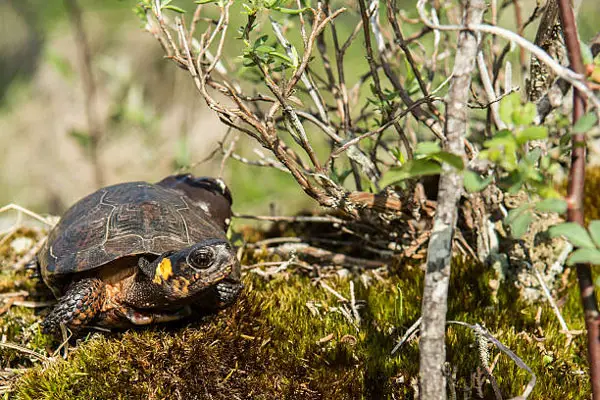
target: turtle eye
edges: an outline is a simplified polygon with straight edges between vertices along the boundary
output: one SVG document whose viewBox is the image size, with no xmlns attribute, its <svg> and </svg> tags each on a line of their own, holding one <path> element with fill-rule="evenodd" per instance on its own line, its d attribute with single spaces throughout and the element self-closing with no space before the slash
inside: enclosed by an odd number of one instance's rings
<svg viewBox="0 0 600 400">
<path fill-rule="evenodd" d="M 212 263 L 214 259 L 214 254 L 212 250 L 208 248 L 203 248 L 196 250 L 190 254 L 189 259 L 190 264 L 194 267 L 201 268 L 205 268 L 209 267 Z"/>
</svg>

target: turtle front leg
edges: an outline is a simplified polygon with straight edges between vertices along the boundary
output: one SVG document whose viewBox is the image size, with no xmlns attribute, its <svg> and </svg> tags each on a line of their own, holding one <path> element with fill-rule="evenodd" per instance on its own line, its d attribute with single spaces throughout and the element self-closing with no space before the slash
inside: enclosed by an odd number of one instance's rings
<svg viewBox="0 0 600 400">
<path fill-rule="evenodd" d="M 93 320 L 101 309 L 106 295 L 105 285 L 101 280 L 94 278 L 86 278 L 73 283 L 68 289 L 64 296 L 60 298 L 58 303 L 42 323 L 42 333 L 59 333 L 62 324 L 74 332 L 78 331 L 82 326 L 87 324 Z"/>
<path fill-rule="evenodd" d="M 244 285 L 239 282 L 235 281 L 228 281 L 226 280 L 221 282 L 216 285 L 216 290 L 218 294 L 219 304 L 219 308 L 224 308 L 228 307 L 234 303 L 242 292 Z"/>
</svg>

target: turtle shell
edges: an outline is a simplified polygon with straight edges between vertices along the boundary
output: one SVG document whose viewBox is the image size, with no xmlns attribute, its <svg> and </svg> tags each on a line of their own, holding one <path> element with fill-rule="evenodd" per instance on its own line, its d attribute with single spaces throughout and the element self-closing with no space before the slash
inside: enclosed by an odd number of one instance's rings
<svg viewBox="0 0 600 400">
<path fill-rule="evenodd" d="M 182 192 L 174 189 L 145 182 L 129 182 L 103 188 L 85 197 L 71 207 L 49 234 L 48 238 L 38 257 L 43 279 L 55 292 L 60 290 L 58 282 L 64 282 L 70 275 L 96 269 L 123 257 L 147 254 L 158 255 L 169 250 L 178 250 L 207 239 L 215 238 L 226 239 L 226 235 L 221 222 L 212 216 L 207 205 L 187 196 Z"/>
</svg>

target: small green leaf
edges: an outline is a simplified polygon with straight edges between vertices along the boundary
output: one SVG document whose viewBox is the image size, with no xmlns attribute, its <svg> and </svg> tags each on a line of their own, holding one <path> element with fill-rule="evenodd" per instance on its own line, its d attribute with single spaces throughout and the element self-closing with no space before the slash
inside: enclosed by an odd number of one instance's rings
<svg viewBox="0 0 600 400">
<path fill-rule="evenodd" d="M 258 47 L 262 45 L 268 41 L 269 36 L 267 35 L 263 35 L 256 39 L 256 40 L 253 47 L 256 49 Z"/>
<path fill-rule="evenodd" d="M 573 134 L 579 134 L 586 133 L 592 129 L 597 123 L 597 118 L 594 112 L 590 112 L 585 114 L 580 118 L 578 120 L 573 127 Z"/>
<path fill-rule="evenodd" d="M 540 186 L 536 188 L 536 189 L 539 195 L 543 197 L 544 198 L 559 198 L 562 196 L 561 195 L 556 189 L 551 186 L 543 185 Z"/>
<path fill-rule="evenodd" d="M 529 226 L 533 220 L 533 214 L 530 210 L 526 210 L 517 214 L 515 218 L 509 223 L 512 238 L 518 239 L 522 237 L 528 230 Z"/>
<path fill-rule="evenodd" d="M 536 147 L 532 149 L 527 154 L 525 158 L 531 165 L 535 165 L 538 161 L 542 155 L 542 151 L 543 150 L 538 147 Z"/>
<path fill-rule="evenodd" d="M 600 220 L 592 220 L 588 226 L 588 230 L 590 234 L 591 237 L 598 248 L 600 248 Z"/>
<path fill-rule="evenodd" d="M 504 222 L 505 224 L 509 224 L 519 215 L 526 210 L 530 209 L 530 208 L 529 204 L 524 204 L 514 209 L 510 209 L 508 212 L 507 216 L 505 217 Z"/>
<path fill-rule="evenodd" d="M 265 45 L 260 45 L 253 48 L 256 52 L 260 52 L 269 54 L 271 52 L 275 51 L 275 48 L 271 46 Z"/>
<path fill-rule="evenodd" d="M 570 266 L 577 264 L 583 263 L 587 263 L 595 265 L 600 265 L 600 251 L 596 249 L 581 248 L 574 251 L 568 258 L 567 263 Z"/>
<path fill-rule="evenodd" d="M 277 7 L 273 9 L 275 10 L 282 13 L 290 15 L 297 15 L 302 13 L 310 9 L 311 8 L 307 7 L 300 9 L 285 8 L 281 7 Z"/>
<path fill-rule="evenodd" d="M 463 173 L 464 182 L 464 186 L 467 191 L 471 193 L 479 192 L 486 188 L 493 180 L 493 176 L 491 175 L 485 178 L 483 178 L 477 173 L 471 170 L 465 170 Z"/>
<path fill-rule="evenodd" d="M 451 153 L 442 151 L 435 153 L 431 154 L 430 157 L 440 162 L 446 163 L 459 170 L 464 170 L 464 163 L 461 157 Z"/>
<path fill-rule="evenodd" d="M 165 9 L 171 10 L 178 13 L 183 14 L 186 12 L 185 10 L 179 7 L 172 5 L 168 5 L 163 7 Z"/>
<path fill-rule="evenodd" d="M 531 126 L 524 129 L 516 134 L 516 140 L 519 145 L 525 144 L 527 142 L 533 140 L 537 140 L 546 139 L 548 136 L 548 129 L 543 126 Z"/>
<path fill-rule="evenodd" d="M 593 54 L 589 46 L 581 41 L 580 40 L 580 45 L 581 53 L 583 64 L 592 64 L 594 59 Z"/>
<path fill-rule="evenodd" d="M 245 67 L 249 67 L 257 65 L 256 64 L 253 59 L 244 58 L 243 62 L 243 66 Z"/>
<path fill-rule="evenodd" d="M 434 161 L 426 159 L 419 159 L 417 160 L 413 160 L 409 163 L 406 164 L 410 173 L 411 177 L 419 176 L 434 175 L 441 173 L 441 165 Z"/>
<path fill-rule="evenodd" d="M 385 187 L 403 180 L 419 176 L 436 175 L 441 173 L 441 165 L 433 160 L 425 159 L 419 159 L 410 161 L 398 168 L 393 168 L 384 173 L 379 183 L 381 187 Z"/>
<path fill-rule="evenodd" d="M 567 209 L 567 202 L 563 199 L 553 198 L 549 198 L 536 203 L 535 207 L 537 211 L 544 212 L 551 212 L 561 214 L 565 213 Z"/>
<path fill-rule="evenodd" d="M 428 155 L 434 153 L 440 152 L 441 148 L 438 142 L 430 141 L 424 141 L 426 142 L 421 142 L 417 143 L 417 145 L 415 149 L 415 153 L 417 154 Z"/>
<path fill-rule="evenodd" d="M 560 236 L 561 235 L 566 237 L 573 245 L 577 247 L 591 249 L 595 249 L 596 247 L 585 228 L 578 224 L 573 222 L 566 222 L 554 226 L 549 229 L 549 232 L 552 237 Z"/>
<path fill-rule="evenodd" d="M 491 139 L 484 141 L 484 145 L 486 148 L 505 147 L 512 147 L 516 145 L 516 141 L 515 138 L 510 130 L 505 129 L 497 132 L 494 135 Z"/>
<path fill-rule="evenodd" d="M 516 108 L 520 107 L 520 95 L 515 92 L 509 95 L 504 97 L 500 102 L 499 111 L 502 121 L 508 124 L 512 123 L 512 116 L 513 112 Z"/>
<path fill-rule="evenodd" d="M 519 125 L 524 126 L 532 124 L 535 119 L 537 111 L 535 104 L 531 103 L 526 103 L 514 111 L 513 110 L 512 119 L 515 125 Z"/>
<path fill-rule="evenodd" d="M 197 4 L 206 4 L 215 3 L 219 0 L 198 0 L 194 2 Z"/>
<path fill-rule="evenodd" d="M 275 51 L 273 51 L 268 54 L 277 58 L 278 58 L 288 64 L 291 65 L 293 64 L 292 60 L 290 58 L 283 54 Z"/>
</svg>

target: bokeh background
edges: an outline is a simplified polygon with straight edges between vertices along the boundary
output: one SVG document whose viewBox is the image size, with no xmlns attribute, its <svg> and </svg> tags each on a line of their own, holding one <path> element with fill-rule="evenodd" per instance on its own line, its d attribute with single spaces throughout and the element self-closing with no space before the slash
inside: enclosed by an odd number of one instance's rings
<svg viewBox="0 0 600 400">
<path fill-rule="evenodd" d="M 72 22 L 62 0 L 0 0 L 0 205 L 13 202 L 41 213 L 61 214 L 71 203 L 97 188 L 89 155 L 83 86 Z M 182 167 L 193 165 L 206 158 L 214 149 L 226 130 L 198 96 L 187 73 L 163 58 L 163 51 L 153 37 L 143 30 L 139 19 L 132 10 L 136 1 L 105 0 L 101 1 L 79 0 L 83 13 L 83 25 L 88 39 L 97 94 L 97 113 L 103 130 L 99 146 L 99 160 L 105 184 L 134 180 L 156 181 Z M 234 210 L 243 213 L 292 213 L 302 209 L 315 209 L 315 204 L 297 188 L 289 176 L 279 171 L 244 165 L 230 159 L 222 172 L 234 195 Z M 597 33 L 600 3 L 587 0 L 579 13 L 582 39 L 588 40 Z M 199 175 L 219 175 L 221 156 L 211 160 L 195 166 L 190 171 Z M 362 39 L 358 38 L 349 51 L 348 59 L 357 61 L 348 67 L 351 78 L 355 68 L 358 73 L 362 62 Z M 357 18 L 354 10 L 337 23 L 342 35 L 354 28 Z M 249 156 L 258 145 L 242 137 L 236 150 Z M 244 24 L 238 1 L 232 15 L 232 29 Z M 520 0 L 526 16 L 535 6 L 535 0 Z M 173 3 L 190 11 L 194 8 L 193 0 L 182 0 Z M 413 1 L 398 2 L 411 15 L 416 13 Z M 509 28 L 515 23 L 508 12 L 502 23 Z M 535 24 L 524 32 L 530 40 L 535 36 Z M 240 44 L 232 43 L 232 55 Z M 511 56 L 517 57 L 518 50 L 513 50 Z"/>
</svg>

